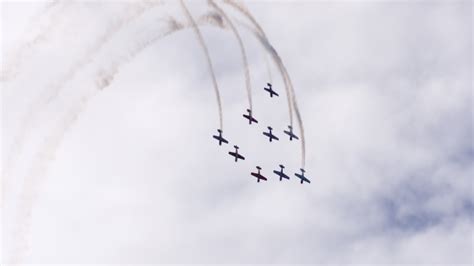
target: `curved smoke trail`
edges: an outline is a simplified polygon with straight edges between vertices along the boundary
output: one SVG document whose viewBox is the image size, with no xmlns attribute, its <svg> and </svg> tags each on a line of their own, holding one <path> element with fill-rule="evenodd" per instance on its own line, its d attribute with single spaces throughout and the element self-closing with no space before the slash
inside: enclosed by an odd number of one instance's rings
<svg viewBox="0 0 474 266">
<path fill-rule="evenodd" d="M 89 101 L 98 93 L 108 87 L 112 82 L 114 78 L 119 71 L 121 66 L 129 62 L 145 49 L 157 41 L 175 32 L 191 25 L 182 25 L 174 20 L 170 20 L 168 24 L 168 29 L 159 33 L 152 37 L 137 43 L 128 53 L 118 57 L 114 60 L 112 65 L 106 70 L 102 70 L 97 73 L 95 88 L 82 97 L 77 105 L 64 115 L 51 135 L 47 136 L 43 143 L 34 157 L 34 161 L 28 171 L 24 181 L 24 186 L 20 200 L 19 212 L 17 221 L 22 221 L 23 223 L 18 225 L 19 228 L 14 231 L 18 234 L 18 238 L 24 240 L 23 243 L 16 243 L 18 246 L 14 248 L 13 262 L 19 262 L 29 253 L 29 241 L 27 238 L 30 229 L 31 217 L 33 203 L 38 194 L 37 190 L 46 173 L 49 164 L 54 160 L 56 151 L 64 138 L 66 133 L 77 120 L 80 114 L 84 109 Z"/>
<path fill-rule="evenodd" d="M 268 60 L 268 56 L 267 53 L 264 53 L 264 60 L 266 67 L 269 80 L 269 83 L 273 83 L 272 79 L 272 75 L 271 68 L 270 64 Z"/>
<path fill-rule="evenodd" d="M 255 28 L 251 30 L 257 38 L 258 38 L 260 42 L 272 56 L 284 80 L 286 89 L 288 102 L 290 113 L 290 125 L 293 125 L 292 114 L 292 109 L 294 109 L 296 114 L 301 138 L 301 146 L 302 168 L 304 168 L 305 164 L 305 155 L 306 157 L 304 130 L 302 119 L 299 110 L 294 93 L 294 89 L 291 80 L 284 64 L 279 55 L 269 41 L 265 33 L 259 24 L 256 20 L 245 7 L 238 3 L 232 0 L 223 0 L 225 3 L 244 14 L 251 22 Z"/>
<path fill-rule="evenodd" d="M 271 45 L 266 45 L 263 47 L 269 52 L 278 68 L 279 71 L 285 85 L 285 91 L 287 96 L 287 100 L 289 113 L 290 125 L 293 126 L 293 108 L 291 98 L 291 92 L 290 85 L 287 80 L 282 66 L 282 62 L 278 54 Z M 250 20 L 252 24 L 256 29 L 256 32 L 260 35 L 264 37 L 268 44 L 269 43 L 265 34 L 263 30 L 255 19 L 245 7 L 238 3 L 234 1 L 230 0 L 223 0 L 223 2 L 232 7 L 243 14 L 246 18 Z M 255 29 L 252 29 L 252 32 L 255 31 Z"/>
<path fill-rule="evenodd" d="M 141 16 L 146 11 L 160 3 L 155 1 L 145 1 L 145 2 L 134 4 L 132 8 L 127 8 L 127 16 L 121 19 L 116 20 L 112 23 L 109 26 L 102 35 L 98 37 L 94 44 L 88 48 L 84 55 L 77 61 L 61 76 L 44 89 L 40 93 L 32 102 L 28 107 L 25 115 L 21 120 L 19 127 L 19 133 L 14 137 L 12 148 L 6 159 L 5 167 L 3 170 L 3 175 L 8 176 L 13 164 L 17 159 L 20 154 L 25 139 L 31 131 L 31 127 L 35 119 L 40 113 L 42 108 L 56 98 L 62 88 L 66 85 L 68 81 L 72 80 L 80 70 L 92 62 L 94 57 L 113 36 L 133 20 Z"/>
<path fill-rule="evenodd" d="M 250 74 L 247 57 L 246 51 L 242 40 L 238 31 L 232 22 L 223 10 L 212 0 L 208 0 L 208 2 L 218 13 L 225 20 L 226 24 L 228 24 L 231 30 L 235 36 L 238 42 L 241 54 L 243 66 L 244 67 L 245 79 L 245 83 L 249 105 L 249 109 L 252 111 L 253 110 L 252 101 L 252 92 L 251 87 Z"/>
<path fill-rule="evenodd" d="M 122 65 L 132 60 L 139 52 L 148 47 L 153 43 L 170 34 L 186 27 L 192 27 L 201 43 L 206 54 L 215 86 L 216 94 L 218 98 L 219 111 L 222 111 L 221 106 L 219 92 L 208 51 L 196 23 L 187 9 L 182 0 L 181 1 L 182 6 L 188 17 L 189 25 L 182 25 L 173 19 L 169 21 L 167 30 L 159 33 L 151 38 L 138 42 L 130 52 L 121 56 L 107 69 L 98 73 L 98 78 L 94 90 L 89 92 L 81 98 L 80 102 L 65 114 L 54 129 L 52 134 L 48 135 L 38 151 L 34 157 L 32 165 L 28 170 L 27 174 L 24 180 L 24 187 L 20 201 L 19 220 L 24 222 L 18 226 L 19 239 L 27 239 L 28 230 L 30 230 L 31 214 L 34 199 L 38 193 L 37 189 L 45 175 L 49 164 L 54 160 L 55 154 L 67 132 L 76 121 L 88 102 L 100 91 L 108 87 L 111 83 Z M 17 259 L 23 258 L 28 252 L 28 240 L 25 241 L 26 246 L 20 246 L 17 250 Z M 266 39 L 265 35 L 261 36 L 258 32 L 254 32 L 264 46 L 270 53 L 273 48 Z M 289 83 L 292 88 L 287 72 L 280 60 L 278 65 L 282 72 L 285 83 Z M 298 119 L 300 124 L 300 132 L 302 129 L 302 122 L 298 110 L 296 110 Z M 221 129 L 222 127 L 222 112 L 220 112 Z M 302 132 L 302 143 L 304 149 L 304 136 Z M 219 20 L 215 19 L 215 24 L 219 24 Z M 296 101 L 293 97 L 293 102 L 296 106 Z M 304 150 L 303 148 L 303 162 L 304 160 Z"/>
<path fill-rule="evenodd" d="M 167 30 L 160 33 L 153 37 L 137 43 L 135 47 L 128 53 L 113 61 L 115 63 L 107 70 L 102 70 L 97 73 L 96 85 L 95 89 L 81 98 L 79 103 L 67 113 L 58 124 L 59 126 L 45 139 L 44 143 L 35 157 L 35 160 L 28 172 L 25 178 L 24 187 L 20 201 L 19 212 L 17 221 L 24 221 L 15 232 L 19 235 L 16 237 L 24 241 L 14 250 L 13 262 L 21 261 L 29 251 L 29 241 L 27 237 L 29 234 L 32 210 L 34 200 L 37 196 L 38 192 L 37 190 L 46 173 L 48 166 L 55 159 L 55 154 L 67 132 L 77 120 L 89 101 L 96 95 L 110 85 L 119 71 L 121 66 L 129 62 L 145 49 L 154 43 L 173 33 L 186 28 L 194 27 L 193 23 L 181 24 L 173 19 L 169 18 Z M 214 23 L 211 21 L 203 21 L 220 28 L 224 28 L 222 24 Z"/>
<path fill-rule="evenodd" d="M 58 25 L 58 21 L 64 9 L 68 6 L 69 2 L 57 0 L 47 4 L 36 14 L 34 16 L 28 23 L 28 28 L 32 27 L 35 25 L 40 25 L 39 21 L 42 16 L 48 12 L 52 12 L 46 25 L 40 27 L 38 34 L 34 36 L 29 40 L 21 44 L 15 51 L 11 53 L 12 55 L 7 61 L 4 66 L 2 65 L 2 69 L 0 73 L 0 81 L 7 81 L 14 78 L 19 70 L 20 64 L 22 60 L 26 55 L 28 51 L 42 42 L 46 40 L 48 35 L 54 27 Z"/>
<path fill-rule="evenodd" d="M 219 89 L 213 68 L 212 62 L 210 58 L 209 52 L 201 33 L 196 23 L 191 14 L 187 8 L 183 0 L 180 0 L 180 4 L 189 22 L 192 26 L 194 31 L 201 46 L 205 54 L 209 71 L 212 78 L 214 88 L 218 104 L 219 120 L 220 129 L 223 130 L 223 116 L 221 99 Z"/>
</svg>

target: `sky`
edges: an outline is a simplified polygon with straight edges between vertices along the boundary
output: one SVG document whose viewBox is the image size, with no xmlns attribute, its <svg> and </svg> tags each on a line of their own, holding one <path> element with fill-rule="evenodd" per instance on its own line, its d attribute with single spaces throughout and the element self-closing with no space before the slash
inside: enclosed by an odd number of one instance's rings
<svg viewBox="0 0 474 266">
<path fill-rule="evenodd" d="M 250 29 L 253 25 L 240 13 L 222 1 L 215 1 L 235 23 L 244 45 L 249 66 L 253 113 L 260 123 L 250 126 L 242 116 L 249 104 L 239 43 L 227 24 L 223 29 L 205 17 L 213 9 L 204 1 L 185 1 L 207 46 L 221 96 L 224 135 L 231 143 L 220 147 L 212 137 L 219 125 L 218 105 L 204 51 L 178 1 L 93 1 L 56 3 L 4 1 L 1 5 L 2 201 L 2 263 L 225 263 L 412 264 L 472 265 L 474 208 L 472 179 L 474 158 L 472 94 L 472 5 L 470 1 L 243 1 L 281 58 L 291 78 L 304 127 L 306 143 L 305 170 L 311 184 L 300 184 L 294 175 L 302 165 L 300 140 L 290 142 L 282 132 L 290 122 L 284 83 L 277 66 Z M 227 153 L 237 144 L 246 160 L 235 163 Z M 269 181 L 257 183 L 250 174 L 258 164 Z M 270 125 L 281 141 L 269 143 L 262 133 Z M 280 163 L 292 179 L 279 181 L 273 173 Z M 268 81 L 281 96 L 270 98 L 263 88 Z"/>
</svg>

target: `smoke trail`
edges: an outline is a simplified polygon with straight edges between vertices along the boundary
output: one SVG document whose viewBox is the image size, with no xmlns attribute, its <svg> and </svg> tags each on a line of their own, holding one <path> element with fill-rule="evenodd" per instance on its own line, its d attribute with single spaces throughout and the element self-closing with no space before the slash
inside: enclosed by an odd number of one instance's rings
<svg viewBox="0 0 474 266">
<path fill-rule="evenodd" d="M 272 79 L 272 75 L 270 63 L 268 61 L 268 57 L 267 53 L 264 53 L 264 59 L 267 70 L 268 78 L 269 79 L 269 83 L 273 83 Z"/>
<path fill-rule="evenodd" d="M 21 223 L 16 231 L 17 233 L 17 238 L 23 240 L 23 245 L 18 243 L 12 261 L 17 262 L 21 261 L 29 251 L 29 241 L 27 237 L 29 234 L 33 203 L 38 194 L 38 188 L 47 171 L 49 165 L 55 158 L 55 154 L 67 132 L 77 120 L 89 101 L 96 95 L 110 85 L 119 71 L 121 66 L 129 62 L 145 49 L 157 41 L 173 33 L 186 28 L 195 27 L 191 23 L 183 25 L 172 18 L 168 18 L 168 29 L 151 38 L 136 43 L 135 47 L 127 54 L 118 57 L 108 70 L 100 70 L 97 74 L 95 89 L 91 91 L 80 99 L 79 104 L 68 112 L 58 124 L 60 125 L 45 139 L 44 143 L 35 157 L 35 160 L 28 172 L 25 178 L 24 187 L 20 201 L 19 216 L 17 220 Z M 215 23 L 209 23 L 211 26 Z"/>
<path fill-rule="evenodd" d="M 174 20 L 170 20 L 167 25 L 168 29 L 159 33 L 152 37 L 137 43 L 130 52 L 117 58 L 111 66 L 106 70 L 102 70 L 98 71 L 94 89 L 82 97 L 77 105 L 73 108 L 59 121 L 58 126 L 54 129 L 52 134 L 45 138 L 45 140 L 34 157 L 34 161 L 28 171 L 24 181 L 24 188 L 20 199 L 18 219 L 19 223 L 17 231 L 17 238 L 21 240 L 27 240 L 22 243 L 15 243 L 18 245 L 14 250 L 14 255 L 12 261 L 16 263 L 21 261 L 28 254 L 30 245 L 27 237 L 29 234 L 33 203 L 38 194 L 38 188 L 47 171 L 48 166 L 55 158 L 55 154 L 67 132 L 76 121 L 81 113 L 92 98 L 110 85 L 123 64 L 128 63 L 142 51 L 155 42 L 175 32 L 190 26 L 181 24 Z"/>
<path fill-rule="evenodd" d="M 61 16 L 64 9 L 68 6 L 69 2 L 56 0 L 52 2 L 45 5 L 28 23 L 27 29 L 39 24 L 39 20 L 43 15 L 52 11 L 52 15 L 49 16 L 49 20 L 47 24 L 41 27 L 40 25 L 39 33 L 30 40 L 23 43 L 14 51 L 8 61 L 4 66 L 2 62 L 2 68 L 0 74 L 0 81 L 7 81 L 13 79 L 17 74 L 19 70 L 20 64 L 22 60 L 26 55 L 28 51 L 32 50 L 37 45 L 46 40 L 48 35 L 54 27 L 58 25 L 57 21 Z"/>
<path fill-rule="evenodd" d="M 80 70 L 92 62 L 94 57 L 113 36 L 133 20 L 141 16 L 146 11 L 159 4 L 157 1 L 145 1 L 145 2 L 133 5 L 133 8 L 127 8 L 127 16 L 124 18 L 116 20 L 108 27 L 102 35 L 97 38 L 94 44 L 88 48 L 84 55 L 77 61 L 60 77 L 43 90 L 33 102 L 28 107 L 25 115 L 21 120 L 19 127 L 19 132 L 13 140 L 13 144 L 3 171 L 3 176 L 8 176 L 15 161 L 20 154 L 25 139 L 31 131 L 31 127 L 35 119 L 40 113 L 41 108 L 48 104 L 55 98 L 56 98 L 62 88 L 66 85 L 69 80 L 73 79 Z"/>
<path fill-rule="evenodd" d="M 227 23 L 234 34 L 239 44 L 245 76 L 245 83 L 249 105 L 249 109 L 252 111 L 253 110 L 252 103 L 252 95 L 250 78 L 250 74 L 247 57 L 244 45 L 242 40 L 238 31 L 232 22 L 226 14 L 213 0 L 209 0 L 208 2 L 218 13 L 225 21 Z"/>
<path fill-rule="evenodd" d="M 201 33 L 196 23 L 191 14 L 187 8 L 183 0 L 180 0 L 180 3 L 183 10 L 189 22 L 192 26 L 194 31 L 201 46 L 204 51 L 206 58 L 209 71 L 211 75 L 216 96 L 218 105 L 220 130 L 223 130 L 223 116 L 221 100 L 220 94 L 217 82 L 210 57 L 209 52 Z"/>
<path fill-rule="evenodd" d="M 255 28 L 251 30 L 260 42 L 264 47 L 271 55 L 279 69 L 280 73 L 284 80 L 287 93 L 288 102 L 290 111 L 290 125 L 292 125 L 292 109 L 294 107 L 297 118 L 301 139 L 301 147 L 302 169 L 305 165 L 305 157 L 306 155 L 304 129 L 302 120 L 301 115 L 299 111 L 294 93 L 294 89 L 291 80 L 284 64 L 280 57 L 274 48 L 269 41 L 265 34 L 263 30 L 255 19 L 250 13 L 247 9 L 238 3 L 232 0 L 222 0 L 227 4 L 236 9 L 246 16 L 252 23 Z"/>
<path fill-rule="evenodd" d="M 245 7 L 238 3 L 234 1 L 230 0 L 223 0 L 223 2 L 232 7 L 243 14 L 250 20 L 255 28 L 258 35 L 263 37 L 263 39 L 267 40 L 267 44 L 263 47 L 272 55 L 272 58 L 277 66 L 281 76 L 285 85 L 285 91 L 287 96 L 287 100 L 289 113 L 290 125 L 293 125 L 293 108 L 291 98 L 291 92 L 290 85 L 287 80 L 284 72 L 282 68 L 282 62 L 278 54 L 274 48 L 270 45 L 265 34 L 263 30 L 260 26 L 255 19 Z M 250 31 L 254 32 L 254 28 Z"/>
</svg>

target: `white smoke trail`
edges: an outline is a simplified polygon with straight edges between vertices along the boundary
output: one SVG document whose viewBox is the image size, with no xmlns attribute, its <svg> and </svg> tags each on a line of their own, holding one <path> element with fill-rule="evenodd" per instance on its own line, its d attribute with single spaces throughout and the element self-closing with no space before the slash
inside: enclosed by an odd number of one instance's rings
<svg viewBox="0 0 474 266">
<path fill-rule="evenodd" d="M 51 135 L 46 138 L 38 153 L 34 156 L 34 161 L 27 174 L 24 181 L 24 186 L 20 200 L 18 219 L 18 228 L 13 231 L 17 233 L 16 239 L 19 240 L 14 248 L 12 262 L 17 263 L 23 261 L 29 252 L 30 242 L 28 238 L 31 227 L 31 216 L 33 203 L 38 194 L 38 190 L 47 171 L 49 165 L 53 162 L 56 152 L 65 136 L 67 132 L 77 120 L 89 101 L 96 95 L 110 85 L 122 66 L 132 60 L 141 52 L 152 44 L 173 33 L 183 29 L 193 27 L 190 23 L 183 25 L 171 18 L 169 19 L 167 30 L 158 33 L 154 36 L 139 42 L 127 53 L 115 59 L 113 64 L 106 70 L 101 69 L 97 74 L 96 83 L 95 88 L 82 97 L 77 105 L 64 115 Z"/>
<path fill-rule="evenodd" d="M 271 67 L 269 62 L 267 53 L 263 53 L 264 55 L 264 61 L 266 66 L 269 82 L 271 84 L 273 83 L 272 76 Z"/>
<path fill-rule="evenodd" d="M 291 80 L 284 64 L 279 55 L 269 41 L 265 34 L 263 30 L 256 20 L 245 7 L 238 3 L 232 0 L 222 0 L 227 4 L 235 9 L 239 11 L 249 19 L 255 28 L 251 30 L 260 42 L 264 47 L 270 54 L 274 60 L 284 80 L 286 89 L 288 102 L 290 113 L 290 125 L 293 125 L 292 114 L 292 109 L 295 109 L 295 111 L 299 128 L 301 140 L 301 147 L 302 169 L 305 165 L 306 149 L 303 122 L 299 110 L 294 93 L 294 89 Z"/>
<path fill-rule="evenodd" d="M 64 86 L 83 68 L 92 62 L 94 57 L 113 36 L 133 20 L 138 18 L 146 11 L 159 4 L 161 2 L 155 1 L 144 1 L 127 8 L 127 15 L 124 17 L 113 21 L 107 28 L 104 33 L 99 36 L 94 43 L 86 51 L 84 56 L 80 57 L 65 73 L 55 80 L 43 90 L 40 93 L 27 108 L 27 110 L 20 123 L 19 128 L 19 132 L 14 138 L 12 147 L 6 158 L 6 163 L 4 164 L 3 175 L 4 177 L 9 175 L 14 163 L 17 159 L 23 147 L 25 139 L 29 136 L 27 135 L 32 132 L 31 127 L 34 121 L 44 107 L 56 97 Z"/>
<path fill-rule="evenodd" d="M 207 64 L 212 80 L 218 104 L 219 118 L 220 129 L 223 130 L 223 115 L 221 99 L 216 77 L 214 72 L 212 63 L 207 46 L 197 25 L 194 19 L 189 11 L 186 6 L 183 0 L 180 0 L 180 3 L 183 10 L 189 22 L 192 26 L 194 31 L 201 46 L 205 54 L 207 62 Z"/>
<path fill-rule="evenodd" d="M 208 2 L 217 12 L 225 21 L 229 26 L 231 30 L 235 36 L 238 42 L 241 54 L 244 71 L 245 77 L 245 85 L 249 104 L 249 108 L 252 112 L 253 109 L 252 102 L 252 93 L 250 77 L 250 73 L 248 63 L 247 56 L 243 42 L 238 31 L 232 22 L 223 10 L 212 0 L 208 0 Z"/>
<path fill-rule="evenodd" d="M 41 43 L 46 41 L 48 35 L 54 28 L 58 26 L 58 22 L 64 10 L 70 3 L 66 1 L 61 1 L 57 0 L 47 4 L 36 14 L 31 19 L 27 24 L 28 24 L 27 28 L 29 29 L 39 25 L 38 33 L 33 36 L 30 40 L 21 43 L 16 50 L 11 53 L 11 57 L 7 58 L 6 63 L 2 63 L 2 68 L 0 74 L 0 82 L 8 81 L 16 77 L 21 66 L 21 63 L 29 52 L 31 53 L 33 49 Z M 43 16 L 49 14 L 48 19 L 44 26 L 40 21 Z"/>
<path fill-rule="evenodd" d="M 287 100 L 289 113 L 290 125 L 293 125 L 293 108 L 291 98 L 291 91 L 290 86 L 283 70 L 281 60 L 278 54 L 273 47 L 267 45 L 263 47 L 269 52 L 278 68 L 279 71 L 285 85 L 285 91 L 287 96 Z M 260 26 L 255 19 L 245 7 L 239 3 L 231 0 L 224 0 L 223 2 L 228 5 L 235 9 L 244 15 L 248 19 L 250 20 L 252 24 L 256 29 L 251 29 L 252 32 L 256 31 L 260 35 L 266 40 L 268 40 L 263 30 Z M 268 49 L 271 47 L 271 50 Z"/>
</svg>

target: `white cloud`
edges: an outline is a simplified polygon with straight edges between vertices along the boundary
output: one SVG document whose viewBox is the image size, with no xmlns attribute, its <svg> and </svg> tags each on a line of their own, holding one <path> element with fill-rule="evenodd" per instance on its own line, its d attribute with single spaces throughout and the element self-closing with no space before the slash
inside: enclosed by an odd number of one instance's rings
<svg viewBox="0 0 474 266">
<path fill-rule="evenodd" d="M 246 98 L 238 46 L 232 33 L 207 26 L 202 28 L 216 71 L 224 105 L 224 131 L 232 144 L 237 143 L 247 160 L 235 164 L 227 154 L 231 146 L 219 147 L 211 137 L 217 125 L 216 103 L 203 55 L 192 31 L 186 29 L 154 43 L 120 68 L 109 87 L 95 94 L 97 75 L 113 63 L 118 56 L 130 52 L 137 38 L 146 39 L 164 25 L 161 19 L 171 16 L 183 22 L 181 10 L 173 4 L 155 7 L 120 30 L 77 71 L 54 100 L 40 109 L 29 126 L 21 151 L 5 180 L 5 199 L 3 203 L 4 255 L 11 256 L 9 244 L 24 241 L 11 231 L 17 221 L 25 179 L 37 182 L 33 190 L 33 210 L 26 240 L 32 244 L 25 262 L 98 263 L 210 263 L 413 263 L 472 264 L 472 157 L 472 46 L 471 3 L 351 2 L 248 3 L 249 8 L 260 23 L 285 63 L 294 83 L 305 127 L 307 143 L 307 173 L 313 183 L 301 186 L 295 179 L 279 182 L 269 173 L 283 162 L 291 176 L 299 167 L 299 144 L 282 141 L 269 145 L 261 133 L 268 123 L 280 132 L 289 123 L 285 98 L 269 99 L 261 89 L 268 79 L 261 47 L 244 28 L 239 28 L 248 51 L 258 127 L 249 127 L 241 116 L 246 108 Z M 100 35 L 137 5 L 102 3 L 67 4 L 44 41 L 27 49 L 17 69 L 17 75 L 2 84 L 3 126 L 2 164 L 4 169 L 28 106 L 39 93 L 85 57 Z M 27 175 L 48 137 L 61 132 L 61 119 L 74 108 L 82 108 L 81 98 L 88 94 L 94 95 L 77 117 L 73 117 L 44 174 Z M 8 47 L 17 47 L 26 40 L 15 40 L 26 23 L 20 14 L 32 14 L 41 7 L 8 3 L 1 6 L 12 15 L 1 17 Z M 249 174 L 258 163 L 270 178 L 269 182 L 257 184 Z M 281 80 L 273 66 L 273 86 L 284 96 Z M 196 17 L 207 9 L 194 3 L 190 9 Z M 54 11 L 43 18 L 46 22 L 54 16 Z"/>
</svg>

